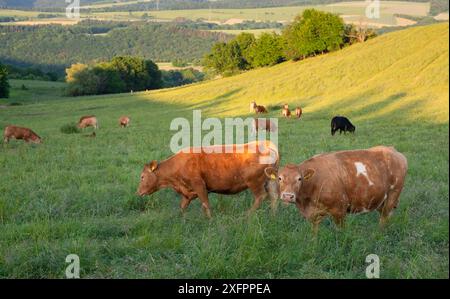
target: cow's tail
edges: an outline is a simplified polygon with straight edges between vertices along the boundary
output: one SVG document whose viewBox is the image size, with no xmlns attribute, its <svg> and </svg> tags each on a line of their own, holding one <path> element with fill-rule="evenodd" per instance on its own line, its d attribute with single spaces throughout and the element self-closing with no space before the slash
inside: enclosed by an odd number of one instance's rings
<svg viewBox="0 0 450 299">
<path fill-rule="evenodd" d="M 266 144 L 268 151 L 268 156 L 266 156 L 260 157 L 260 163 L 263 164 L 271 164 L 275 166 L 277 169 L 279 166 L 280 156 L 279 154 L 278 147 L 273 143 L 269 141 L 267 141 Z"/>
</svg>

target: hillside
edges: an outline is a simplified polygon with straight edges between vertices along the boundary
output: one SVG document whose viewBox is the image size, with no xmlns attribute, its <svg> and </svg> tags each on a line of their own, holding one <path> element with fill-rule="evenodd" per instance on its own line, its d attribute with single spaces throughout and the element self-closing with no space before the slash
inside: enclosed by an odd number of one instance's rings
<svg viewBox="0 0 450 299">
<path fill-rule="evenodd" d="M 366 256 L 377 253 L 381 262 L 381 278 L 449 278 L 449 200 L 448 23 L 390 33 L 337 52 L 294 63 L 289 62 L 231 77 L 179 88 L 141 93 L 69 98 L 57 95 L 64 83 L 11 80 L 11 99 L 0 100 L 0 130 L 9 124 L 30 127 L 44 139 L 43 144 L 33 145 L 14 140 L 0 146 L 0 278 L 65 278 L 66 256 L 73 253 L 80 256 L 82 278 L 366 278 Z M 328 220 L 323 222 L 316 238 L 312 235 L 310 223 L 300 216 L 295 206 L 280 205 L 276 213 L 272 213 L 267 202 L 252 216 L 246 214 L 254 199 L 248 191 L 235 195 L 209 194 L 213 216 L 209 221 L 202 213 L 200 201 L 194 200 L 184 215 L 180 215 L 180 198 L 173 190 L 163 190 L 142 199 L 135 195 L 144 164 L 154 159 L 160 161 L 172 155 L 169 144 L 175 132 L 170 130 L 171 121 L 179 117 L 191 118 L 194 108 L 202 109 L 202 116 L 254 116 L 247 110 L 252 99 L 269 107 L 269 117 L 278 117 L 278 134 L 281 164 L 298 163 L 320 153 L 385 145 L 393 146 L 408 158 L 408 172 L 398 207 L 385 229 L 378 228 L 378 214 L 348 215 L 344 229 L 338 229 Z M 96 114 L 100 125 L 95 138 L 86 138 L 93 130 L 87 129 L 80 134 L 65 134 L 59 128 L 89 114 Z M 356 134 L 330 136 L 330 118 L 336 114 L 346 114 L 356 126 Z M 304 113 L 301 120 L 281 118 L 278 104 L 303 105 Z M 122 114 L 131 116 L 131 127 L 119 128 L 118 119 Z"/>
<path fill-rule="evenodd" d="M 210 113 L 230 116 L 245 113 L 248 109 L 248 103 L 253 100 L 265 105 L 276 105 L 286 102 L 304 107 L 305 113 L 325 112 L 329 115 L 334 114 L 346 114 L 364 119 L 372 118 L 385 114 L 394 113 L 403 118 L 414 119 L 424 119 L 436 122 L 448 122 L 449 46 L 449 24 L 445 23 L 431 26 L 414 28 L 384 35 L 363 44 L 358 44 L 337 52 L 312 58 L 299 62 L 288 62 L 272 67 L 248 72 L 240 75 L 177 89 L 156 91 L 144 97 L 159 101 L 189 104 L 197 103 L 200 108 L 204 102 L 216 101 L 219 105 L 210 105 L 207 109 Z"/>
<path fill-rule="evenodd" d="M 73 63 L 88 63 L 94 61 L 110 60 L 113 56 L 124 55 L 138 56 L 157 61 L 172 61 L 178 58 L 188 62 L 199 60 L 209 51 L 213 44 L 230 39 L 227 34 L 216 32 L 209 32 L 185 28 L 171 24 L 148 24 L 142 23 L 130 25 L 100 23 L 87 21 L 78 25 L 67 27 L 56 25 L 50 25 L 33 27 L 29 26 L 0 26 L 0 44 L 5 45 L 0 48 L 0 60 L 5 63 L 21 66 L 39 66 L 45 70 L 61 70 Z"/>
</svg>

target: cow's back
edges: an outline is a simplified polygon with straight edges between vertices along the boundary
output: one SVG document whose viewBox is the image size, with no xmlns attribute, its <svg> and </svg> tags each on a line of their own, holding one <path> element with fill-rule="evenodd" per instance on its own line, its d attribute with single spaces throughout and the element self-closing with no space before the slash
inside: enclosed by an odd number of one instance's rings
<svg viewBox="0 0 450 299">
<path fill-rule="evenodd" d="M 269 166 L 273 166 L 278 167 L 279 159 L 278 151 L 275 145 L 270 142 L 266 142 L 265 146 L 260 151 L 254 152 L 249 150 L 246 144 L 242 145 L 222 145 L 207 147 L 196 153 L 193 148 L 189 149 L 193 152 L 187 153 L 181 152 L 173 156 L 179 170 L 179 176 L 187 180 L 195 178 L 201 179 L 205 184 L 209 191 L 225 194 L 232 194 L 240 192 L 248 188 L 248 181 L 253 179 L 258 180 L 265 179 L 264 169 Z M 271 163 L 265 164 L 261 162 L 260 157 L 268 157 L 272 154 L 276 159 Z M 215 150 L 218 152 L 212 153 L 204 152 Z"/>
<path fill-rule="evenodd" d="M 343 151 L 319 155 L 317 155 L 301 164 L 303 168 L 312 168 L 317 170 L 315 177 L 315 186 L 320 186 L 319 190 L 314 190 L 315 193 L 320 192 L 330 195 L 334 200 L 337 199 L 350 203 L 350 209 L 354 212 L 362 212 L 377 208 L 387 197 L 388 192 L 393 189 L 402 189 L 407 169 L 406 158 L 394 149 L 389 147 L 380 146 L 371 149 L 361 150 Z"/>
</svg>

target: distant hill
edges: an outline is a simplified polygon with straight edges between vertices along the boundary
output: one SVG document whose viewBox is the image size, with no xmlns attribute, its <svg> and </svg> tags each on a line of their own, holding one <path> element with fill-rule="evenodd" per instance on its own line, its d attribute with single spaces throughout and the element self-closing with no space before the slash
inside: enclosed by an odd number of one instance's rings
<svg viewBox="0 0 450 299">
<path fill-rule="evenodd" d="M 44 70 L 61 71 L 72 63 L 108 60 L 117 55 L 129 55 L 138 56 L 160 62 L 170 62 L 176 59 L 188 62 L 193 62 L 202 58 L 211 48 L 214 43 L 228 40 L 231 36 L 217 32 L 209 32 L 185 28 L 170 24 L 135 24 L 124 27 L 116 27 L 112 29 L 102 23 L 98 24 L 94 22 L 89 25 L 62 26 L 58 25 L 34 26 L 0 26 L 0 61 L 17 66 L 38 66 Z"/>
<path fill-rule="evenodd" d="M 336 52 L 296 62 L 286 62 L 273 67 L 254 70 L 239 75 L 172 90 L 155 91 L 145 96 L 163 101 L 168 101 L 172 103 L 187 104 L 193 107 L 214 99 L 221 104 L 208 106 L 205 113 L 224 116 L 240 115 L 248 113 L 248 103 L 253 100 L 269 107 L 278 107 L 283 103 L 303 106 L 306 114 L 321 111 L 330 116 L 337 113 L 347 114 L 354 118 L 366 119 L 391 114 L 396 116 L 391 119 L 404 118 L 411 120 L 424 119 L 436 122 L 448 122 L 449 114 L 448 92 L 449 88 L 449 23 L 412 28 L 383 35 L 362 44 L 357 44 Z"/>
<path fill-rule="evenodd" d="M 63 0 L 0 0 L 0 7 L 6 7 L 29 8 L 50 7 L 48 8 L 55 7 L 63 7 L 67 6 L 67 3 Z M 98 2 L 105 2 L 105 0 L 81 0 L 82 4 L 86 4 Z"/>
</svg>

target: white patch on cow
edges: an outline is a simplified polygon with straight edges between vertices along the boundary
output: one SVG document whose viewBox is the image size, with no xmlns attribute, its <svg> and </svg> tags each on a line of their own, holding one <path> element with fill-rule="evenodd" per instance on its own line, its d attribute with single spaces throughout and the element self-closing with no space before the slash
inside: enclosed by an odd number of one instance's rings
<svg viewBox="0 0 450 299">
<path fill-rule="evenodd" d="M 357 176 L 361 175 L 361 174 L 365 176 L 369 183 L 369 187 L 370 186 L 375 184 L 369 179 L 368 174 L 366 168 L 366 167 L 363 163 L 359 162 L 356 162 L 354 163 L 357 171 Z"/>
<path fill-rule="evenodd" d="M 385 193 L 383 200 L 383 201 L 387 199 L 387 193 Z"/>
</svg>

